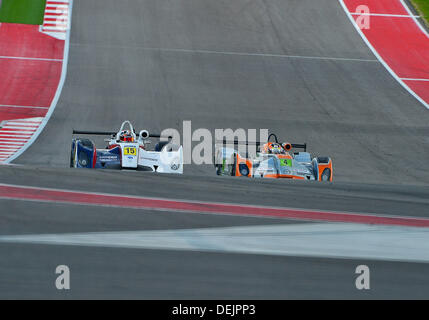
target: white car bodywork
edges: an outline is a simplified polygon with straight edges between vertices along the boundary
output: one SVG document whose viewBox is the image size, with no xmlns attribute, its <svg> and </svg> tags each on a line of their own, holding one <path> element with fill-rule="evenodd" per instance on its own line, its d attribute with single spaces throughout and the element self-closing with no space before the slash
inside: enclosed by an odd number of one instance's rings
<svg viewBox="0 0 429 320">
<path fill-rule="evenodd" d="M 137 137 L 130 121 L 124 121 L 122 124 L 120 129 L 116 135 L 110 139 L 107 139 L 110 145 L 116 145 L 120 146 L 121 152 L 121 162 L 123 168 L 132 169 L 142 168 L 149 171 L 165 173 L 170 173 L 183 174 L 183 147 L 171 144 L 171 143 L 164 145 L 160 151 L 150 151 L 146 150 L 146 146 L 151 142 L 146 139 L 150 137 L 148 130 L 141 130 Z M 119 139 L 121 131 L 125 130 L 126 125 L 128 125 L 135 142 L 124 142 Z"/>
</svg>

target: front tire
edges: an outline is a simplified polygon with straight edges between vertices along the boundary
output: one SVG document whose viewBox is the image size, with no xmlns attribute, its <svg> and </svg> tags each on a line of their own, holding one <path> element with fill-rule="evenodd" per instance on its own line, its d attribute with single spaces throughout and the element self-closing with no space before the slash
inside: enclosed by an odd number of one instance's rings
<svg viewBox="0 0 429 320">
<path fill-rule="evenodd" d="M 70 157 L 70 168 L 74 168 L 75 166 L 74 167 L 75 159 L 75 145 L 76 147 L 74 140 L 72 143 Z"/>
</svg>

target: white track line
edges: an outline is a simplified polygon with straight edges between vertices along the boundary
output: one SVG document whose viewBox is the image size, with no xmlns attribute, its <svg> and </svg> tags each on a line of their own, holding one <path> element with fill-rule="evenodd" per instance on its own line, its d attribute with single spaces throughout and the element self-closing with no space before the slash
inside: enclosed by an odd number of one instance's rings
<svg viewBox="0 0 429 320">
<path fill-rule="evenodd" d="M 57 21 L 59 18 L 61 21 L 66 20 L 67 20 L 67 16 L 62 16 L 56 15 L 46 14 L 45 16 L 45 20 L 47 18 L 51 19 L 55 19 Z"/>
<path fill-rule="evenodd" d="M 387 14 L 369 13 L 363 13 L 353 12 L 355 13 L 351 13 L 351 15 L 356 16 L 372 16 L 389 17 L 407 18 L 420 18 L 420 16 L 408 15 L 391 14 Z"/>
<path fill-rule="evenodd" d="M 27 141 L 31 136 L 32 135 L 6 135 L 0 134 L 0 141 L 6 139 L 16 139 L 23 140 Z"/>
<path fill-rule="evenodd" d="M 353 17 L 346 6 L 343 0 L 338 0 L 343 8 L 349 19 L 363 40 L 367 45 L 380 62 L 388 71 L 402 86 L 405 89 L 415 98 L 421 103 L 429 110 L 429 104 L 425 101 L 412 90 L 408 86 L 390 67 L 383 59 L 369 41 L 365 35 L 356 23 Z M 406 7 L 409 13 L 411 11 Z"/>
<path fill-rule="evenodd" d="M 0 104 L 0 107 L 11 108 L 26 108 L 43 109 L 49 109 L 49 107 L 45 107 L 33 106 L 24 106 L 10 105 L 6 105 Z"/>
<path fill-rule="evenodd" d="M 429 79 L 425 79 L 409 78 L 401 78 L 401 80 L 408 81 L 418 81 L 429 82 Z"/>
<path fill-rule="evenodd" d="M 7 145 L 14 145 L 12 146 L 19 145 L 23 145 L 26 143 L 22 142 L 11 142 L 7 141 Z M 1 144 L 4 142 L 0 140 L 0 144 Z"/>
<path fill-rule="evenodd" d="M 46 7 L 47 8 L 51 8 L 53 9 L 47 9 L 50 10 L 55 10 L 55 8 L 67 8 L 68 10 L 68 5 L 66 4 L 53 4 L 49 2 L 47 2 Z"/>
<path fill-rule="evenodd" d="M 291 55 L 276 54 L 262 53 L 253 53 L 239 52 L 223 51 L 201 50 L 182 49 L 166 48 L 156 48 L 144 47 L 140 49 L 154 51 L 170 52 L 189 53 L 207 54 L 226 55 L 248 56 L 253 57 L 253 56 L 258 57 L 267 57 L 284 58 L 299 59 L 322 60 L 347 61 L 370 62 L 378 62 L 377 60 L 371 59 L 350 58 L 336 57 L 311 56 Z"/>
<path fill-rule="evenodd" d="M 41 117 L 39 121 L 37 118 L 22 118 L 24 119 L 9 120 L 9 122 L 18 123 L 24 122 L 27 123 L 37 123 L 37 124 L 41 122 L 42 120 L 42 119 Z"/>
<path fill-rule="evenodd" d="M 186 49 L 174 48 L 152 47 L 133 46 L 103 45 L 98 45 L 95 47 L 102 48 L 107 48 L 106 49 L 116 48 L 138 50 L 151 51 L 170 52 L 185 53 L 194 54 L 192 53 L 201 54 L 226 55 L 240 56 L 259 57 L 268 57 L 294 59 L 324 60 L 343 61 L 369 62 L 373 62 L 377 63 L 380 62 L 376 59 L 350 58 L 342 57 L 335 57 L 313 56 L 291 55 L 279 54 L 263 53 L 259 53 L 227 51 L 218 51 L 198 49 Z M 86 44 L 78 43 L 74 43 L 74 46 L 86 46 Z"/>
<path fill-rule="evenodd" d="M 18 137 L 12 138 L 10 138 L 2 136 L 0 137 L 0 141 L 18 141 L 23 142 L 21 141 L 26 141 L 29 139 L 27 138 L 21 138 L 23 137 L 19 138 Z"/>
<path fill-rule="evenodd" d="M 24 129 L 28 131 L 29 130 L 33 130 L 33 131 L 37 129 L 37 125 L 29 125 L 25 126 L 25 124 L 21 125 L 17 124 L 11 125 L 7 124 L 7 125 L 2 126 L 2 128 L 7 129 L 17 129 L 19 130 Z"/>
<path fill-rule="evenodd" d="M 64 60 L 60 59 L 42 58 L 27 57 L 23 57 L 5 56 L 0 56 L 0 59 L 9 59 L 26 60 L 44 61 L 62 62 Z"/>
<path fill-rule="evenodd" d="M 38 128 L 30 128 L 30 129 L 18 127 L 9 128 L 7 127 L 2 127 L 2 129 L 17 129 L 15 130 L 5 130 L 1 132 L 8 133 L 13 133 L 17 132 L 18 133 L 33 134 L 36 130 Z"/>
<path fill-rule="evenodd" d="M 63 32 L 61 31 L 66 31 L 68 27 L 67 26 L 65 27 L 61 27 L 57 25 L 58 26 L 52 27 L 43 27 L 43 30 L 46 31 L 58 31 Z"/>
<path fill-rule="evenodd" d="M 63 9 L 53 10 L 47 9 L 49 10 L 45 10 L 45 13 L 51 13 L 64 14 L 68 14 L 68 10 L 67 9 Z"/>
</svg>

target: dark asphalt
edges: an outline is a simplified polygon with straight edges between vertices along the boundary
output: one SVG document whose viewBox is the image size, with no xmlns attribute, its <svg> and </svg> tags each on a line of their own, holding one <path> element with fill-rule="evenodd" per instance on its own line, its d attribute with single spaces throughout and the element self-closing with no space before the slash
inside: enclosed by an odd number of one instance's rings
<svg viewBox="0 0 429 320">
<path fill-rule="evenodd" d="M 8 184 L 36 186 L 71 190 L 154 197 L 259 205 L 352 212 L 371 213 L 390 215 L 429 217 L 429 187 L 406 185 L 397 186 L 393 185 L 350 183 L 327 183 L 300 181 L 256 180 L 241 178 L 198 175 L 186 176 L 104 170 L 100 171 L 68 169 L 9 166 L 0 168 L 0 182 Z"/>
<path fill-rule="evenodd" d="M 429 112 L 399 85 L 369 51 L 336 0 L 260 0 L 254 1 L 166 0 L 75 0 L 74 5 L 67 79 L 55 112 L 39 138 L 15 163 L 25 167 L 0 167 L 0 182 L 5 183 L 184 199 L 272 205 L 303 208 L 419 216 L 429 216 L 429 171 L 426 166 L 429 153 Z M 375 261 L 370 262 L 341 259 L 324 259 L 193 252 L 1 244 L 0 270 L 0 298 L 349 298 L 428 298 L 428 264 Z M 307 142 L 311 152 L 333 157 L 336 183 L 330 184 L 219 178 L 209 166 L 186 166 L 184 177 L 124 172 L 97 172 L 67 169 L 72 129 L 113 130 L 128 118 L 138 127 L 156 131 L 171 127 L 181 130 L 183 120 L 192 120 L 192 128 L 266 128 L 292 142 Z M 191 214 L 178 214 L 133 210 L 0 200 L 0 234 L 47 233 L 188 228 L 278 223 L 278 220 Z M 356 264 L 373 265 L 372 289 L 365 293 L 354 288 Z M 72 271 L 72 290 L 66 294 L 53 288 L 57 264 L 69 264 Z"/>
<path fill-rule="evenodd" d="M 2 273 L 0 280 L 0 298 L 14 299 L 18 298 L 35 299 L 45 298 L 62 299 L 229 299 L 427 299 L 429 292 L 429 275 L 429 264 L 374 261 L 290 257 L 173 251 L 140 250 L 126 249 L 29 245 L 0 245 L 0 254 L 9 258 L 0 260 L 0 269 Z M 55 286 L 55 267 L 64 264 L 70 267 L 70 290 L 57 290 Z M 355 286 L 356 275 L 355 270 L 357 265 L 368 265 L 370 272 L 370 290 L 357 290 Z"/>
</svg>

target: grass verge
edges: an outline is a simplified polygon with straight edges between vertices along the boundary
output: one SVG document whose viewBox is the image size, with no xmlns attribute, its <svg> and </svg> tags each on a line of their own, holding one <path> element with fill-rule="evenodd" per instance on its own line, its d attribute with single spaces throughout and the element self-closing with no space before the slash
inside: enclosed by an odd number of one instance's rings
<svg viewBox="0 0 429 320">
<path fill-rule="evenodd" d="M 410 0 L 410 1 L 421 16 L 422 16 L 424 21 L 427 27 L 428 26 L 429 28 L 429 0 Z"/>
<path fill-rule="evenodd" d="M 46 2 L 46 0 L 1 0 L 0 15 L 0 22 L 17 23 L 39 25 L 43 23 L 44 10 Z"/>
</svg>

